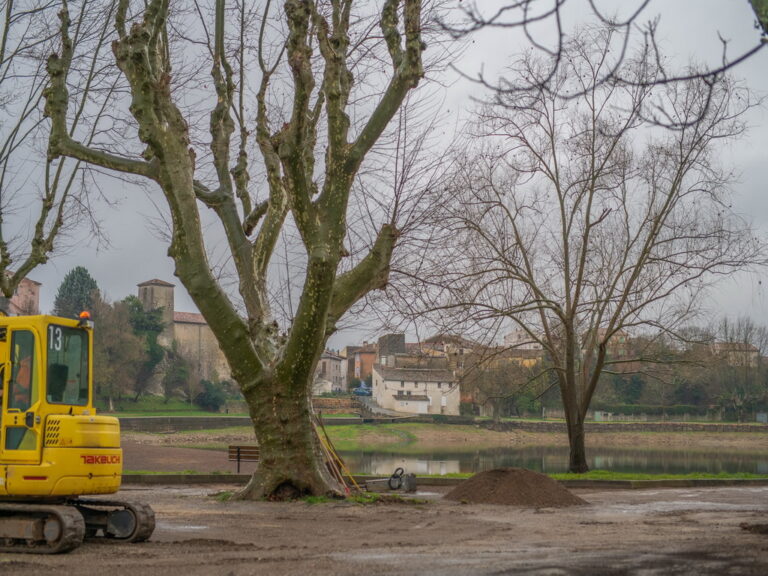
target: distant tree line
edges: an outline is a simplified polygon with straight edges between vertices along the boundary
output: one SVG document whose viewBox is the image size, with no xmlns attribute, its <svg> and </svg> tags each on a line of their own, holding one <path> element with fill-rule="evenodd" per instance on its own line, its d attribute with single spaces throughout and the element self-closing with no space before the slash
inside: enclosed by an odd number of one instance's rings
<svg viewBox="0 0 768 576">
<path fill-rule="evenodd" d="M 680 332 L 680 339 L 674 340 L 659 335 L 628 338 L 621 350 L 623 360 L 602 374 L 591 405 L 592 410 L 635 416 L 643 414 L 650 416 L 675 418 L 684 415 L 698 416 L 717 415 L 728 421 L 746 421 L 754 419 L 755 413 L 768 410 L 768 328 L 743 317 L 735 320 L 724 318 L 710 327 L 687 327 Z M 545 356 L 533 366 L 525 366 L 512 360 L 501 360 L 492 357 L 468 371 L 465 380 L 467 391 L 472 393 L 474 402 L 463 405 L 464 414 L 482 412 L 494 418 L 541 414 L 543 408 L 562 410 L 562 403 L 551 375 L 551 361 Z M 616 361 L 617 350 L 609 348 L 608 355 Z"/>
<path fill-rule="evenodd" d="M 667 339 L 635 339 L 631 352 L 638 361 L 629 364 L 625 373 L 616 372 L 605 375 L 592 407 L 620 413 L 654 413 L 662 415 L 719 413 L 727 420 L 743 421 L 754 418 L 754 412 L 768 411 L 768 329 L 745 317 L 734 320 L 725 317 L 711 327 L 690 327 L 682 331 L 683 343 L 672 343 Z"/>
</svg>

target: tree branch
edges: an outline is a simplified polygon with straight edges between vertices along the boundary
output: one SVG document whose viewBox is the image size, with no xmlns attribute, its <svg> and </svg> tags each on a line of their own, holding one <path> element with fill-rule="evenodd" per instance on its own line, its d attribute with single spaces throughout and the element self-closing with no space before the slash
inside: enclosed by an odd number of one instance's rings
<svg viewBox="0 0 768 576">
<path fill-rule="evenodd" d="M 405 47 L 403 53 L 400 48 L 401 42 L 394 5 L 398 4 L 398 0 L 387 0 L 382 11 L 381 28 L 393 61 L 394 73 L 382 97 L 368 121 L 351 147 L 346 168 L 347 173 L 354 173 L 366 154 L 382 133 L 402 103 L 408 91 L 416 87 L 424 74 L 422 59 L 424 47 L 421 37 L 421 3 L 417 0 L 404 0 Z"/>
<path fill-rule="evenodd" d="M 381 228 L 373 246 L 368 254 L 351 270 L 339 276 L 336 280 L 328 315 L 326 335 L 330 335 L 335 331 L 337 322 L 345 312 L 367 293 L 375 289 L 383 289 L 388 282 L 390 261 L 398 236 L 398 231 L 392 224 L 386 224 Z"/>
<path fill-rule="evenodd" d="M 70 136 L 66 118 L 69 99 L 69 93 L 66 82 L 73 55 L 73 44 L 69 34 L 70 20 L 66 0 L 59 13 L 62 48 L 61 56 L 53 54 L 47 59 L 47 69 L 50 80 L 49 86 L 44 90 L 45 104 L 45 115 L 51 119 L 51 131 L 49 141 L 49 160 L 65 155 L 106 168 L 126 173 L 144 176 L 151 179 L 157 179 L 157 167 L 150 162 L 131 159 L 91 148 L 73 140 Z"/>
</svg>

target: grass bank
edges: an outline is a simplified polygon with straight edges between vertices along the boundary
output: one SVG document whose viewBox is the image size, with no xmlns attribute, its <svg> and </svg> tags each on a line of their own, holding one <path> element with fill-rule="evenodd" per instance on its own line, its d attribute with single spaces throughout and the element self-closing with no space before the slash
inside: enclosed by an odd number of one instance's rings
<svg viewBox="0 0 768 576">
<path fill-rule="evenodd" d="M 537 446 L 567 446 L 567 436 L 561 432 L 529 432 L 522 430 L 496 431 L 477 426 L 434 424 L 405 422 L 386 424 L 347 424 L 325 427 L 327 432 L 337 450 L 350 452 L 366 450 L 395 451 L 404 455 L 430 451 L 447 451 L 456 452 L 486 450 L 495 448 Z M 728 449 L 743 452 L 763 452 L 768 444 L 768 432 L 654 432 L 637 431 L 633 432 L 604 432 L 587 434 L 587 447 L 624 447 L 669 450 L 682 449 L 690 452 Z M 145 443 L 223 450 L 231 443 L 256 443 L 251 427 L 228 427 L 219 429 L 179 431 L 168 434 L 155 434 L 125 431 L 126 436 L 139 437 Z"/>
<path fill-rule="evenodd" d="M 328 434 L 338 450 L 345 451 L 377 450 L 398 452 L 404 454 L 421 452 L 429 450 L 438 451 L 443 450 L 455 452 L 485 450 L 498 448 L 534 446 L 567 446 L 567 435 L 561 431 L 529 431 L 518 429 L 503 431 L 489 430 L 479 426 L 414 423 L 396 423 L 372 425 L 344 425 L 327 427 Z M 692 451 L 730 448 L 740 451 L 764 451 L 768 443 L 768 432 L 654 431 L 615 431 L 608 428 L 598 433 L 586 433 L 587 447 L 624 447 L 668 450 L 681 449 Z"/>
<path fill-rule="evenodd" d="M 668 474 L 629 473 L 615 472 L 607 470 L 593 470 L 583 474 L 563 473 L 549 473 L 545 475 L 559 481 L 626 481 L 631 482 L 635 481 L 686 480 L 696 481 L 701 480 L 768 480 L 768 474 L 734 473 L 721 472 L 716 474 L 708 473 Z M 428 475 L 422 477 L 429 478 L 445 478 L 466 479 L 472 477 L 473 473 L 454 473 L 443 475 Z"/>
<path fill-rule="evenodd" d="M 721 472 L 716 474 L 708 473 L 666 474 L 628 473 L 615 472 L 607 470 L 593 470 L 584 474 L 562 473 L 547 474 L 558 481 L 577 480 L 631 481 L 674 480 L 744 480 L 768 479 L 768 474 L 734 473 L 729 473 Z"/>
<path fill-rule="evenodd" d="M 152 396 L 142 396 L 137 402 L 132 399 L 121 399 L 113 402 L 113 410 L 109 410 L 107 406 L 102 403 L 97 403 L 96 407 L 99 413 L 120 417 L 165 417 L 169 416 L 186 417 L 204 416 L 208 417 L 220 415 L 224 416 L 226 414 L 212 413 L 186 401 L 176 399 L 166 400 L 162 397 Z M 226 416 L 247 416 L 247 413 L 228 413 Z"/>
</svg>

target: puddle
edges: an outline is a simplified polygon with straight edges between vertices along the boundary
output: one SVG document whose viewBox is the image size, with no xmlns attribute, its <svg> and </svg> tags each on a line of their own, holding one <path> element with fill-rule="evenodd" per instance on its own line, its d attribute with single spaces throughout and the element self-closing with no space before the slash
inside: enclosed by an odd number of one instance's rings
<svg viewBox="0 0 768 576">
<path fill-rule="evenodd" d="M 443 497 L 443 494 L 439 492 L 421 491 L 417 491 L 417 492 L 406 495 L 406 497 L 410 496 L 418 498 L 431 499 L 438 499 Z"/>
<path fill-rule="evenodd" d="M 615 504 L 600 507 L 599 512 L 614 512 L 623 514 L 632 513 L 650 514 L 689 511 L 707 511 L 711 512 L 716 511 L 730 512 L 739 511 L 764 511 L 768 508 L 764 505 L 756 504 L 751 505 L 745 504 L 731 504 L 727 503 L 695 501 L 688 500 L 686 501 L 667 501 L 632 504 Z"/>
<path fill-rule="evenodd" d="M 175 524 L 164 522 L 160 522 L 156 524 L 156 529 L 160 529 L 174 532 L 193 532 L 200 531 L 208 529 L 208 526 L 196 525 L 183 525 Z"/>
</svg>

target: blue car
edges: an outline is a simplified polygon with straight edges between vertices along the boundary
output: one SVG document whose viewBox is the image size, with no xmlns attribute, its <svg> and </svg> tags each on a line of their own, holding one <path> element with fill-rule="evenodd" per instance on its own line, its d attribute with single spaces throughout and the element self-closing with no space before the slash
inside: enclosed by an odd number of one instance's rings
<svg viewBox="0 0 768 576">
<path fill-rule="evenodd" d="M 358 386 L 360 387 L 353 389 L 353 394 L 359 396 L 371 396 L 372 392 L 371 388 L 364 386 Z"/>
</svg>

